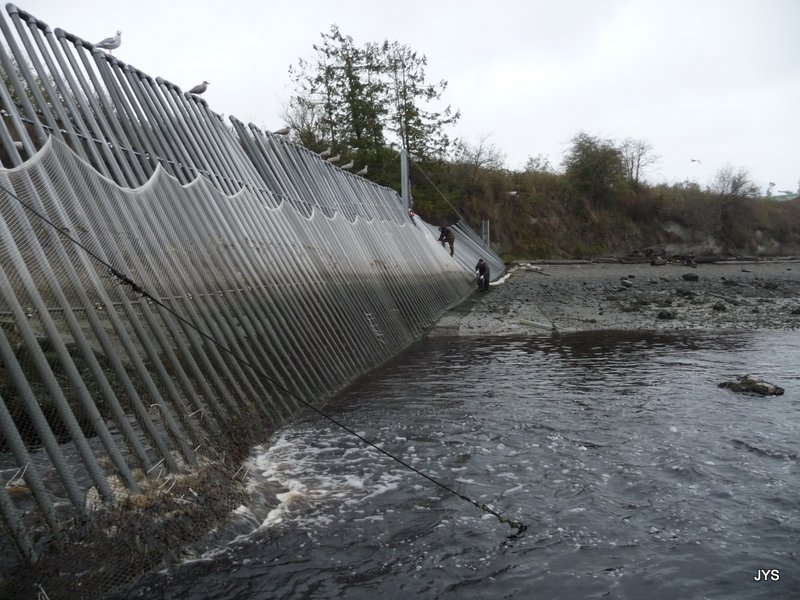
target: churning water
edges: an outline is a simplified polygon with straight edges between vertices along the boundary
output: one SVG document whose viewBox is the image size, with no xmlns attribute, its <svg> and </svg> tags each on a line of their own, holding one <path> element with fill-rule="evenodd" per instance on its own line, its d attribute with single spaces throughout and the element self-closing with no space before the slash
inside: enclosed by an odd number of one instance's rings
<svg viewBox="0 0 800 600">
<path fill-rule="evenodd" d="M 324 598 L 495 598 L 732 599 L 800 597 L 800 334 L 768 332 L 596 332 L 525 338 L 436 338 L 422 341 L 326 407 L 328 413 L 398 457 L 472 499 L 528 526 L 522 537 L 510 538 L 511 529 L 490 515 L 372 450 L 319 416 L 310 416 L 280 431 L 271 444 L 257 450 L 249 467 L 254 506 L 241 508 L 226 540 L 202 557 L 143 580 L 127 597 L 217 599 Z M 739 395 L 716 386 L 747 372 L 786 388 L 784 396 L 767 398 Z"/>
</svg>

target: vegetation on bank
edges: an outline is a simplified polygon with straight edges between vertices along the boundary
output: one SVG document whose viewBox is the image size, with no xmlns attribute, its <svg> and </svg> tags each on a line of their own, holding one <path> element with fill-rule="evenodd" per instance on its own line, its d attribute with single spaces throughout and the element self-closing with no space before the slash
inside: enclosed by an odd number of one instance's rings
<svg viewBox="0 0 800 600">
<path fill-rule="evenodd" d="M 451 175 L 448 188 L 456 200 L 455 207 L 478 232 L 481 220 L 490 220 L 493 248 L 507 258 L 569 258 L 611 255 L 624 256 L 649 247 L 664 247 L 669 254 L 777 256 L 800 254 L 800 199 L 785 202 L 762 196 L 745 171 L 726 167 L 720 170 L 711 185 L 701 188 L 697 183 L 686 181 L 669 185 L 650 185 L 631 176 L 630 163 L 619 145 L 580 133 L 573 140 L 559 172 L 538 160 L 529 160 L 524 172 L 511 172 L 498 167 L 452 162 L 441 171 Z M 475 176 L 464 177 L 471 167 Z M 431 212 L 437 208 L 431 200 Z"/>
<path fill-rule="evenodd" d="M 461 115 L 448 106 L 437 110 L 430 107 L 441 104 L 448 82 L 427 82 L 426 57 L 397 42 L 357 44 L 334 25 L 313 48 L 313 58 L 301 61 L 289 71 L 297 89 L 284 113 L 295 140 L 355 171 L 361 171 L 374 182 L 400 190 L 398 150 L 405 148 L 412 158 L 411 174 L 414 210 L 431 223 L 453 222 L 462 218 L 478 233 L 484 220 L 489 220 L 492 248 L 507 259 L 564 258 L 627 254 L 652 246 L 664 247 L 669 254 L 778 255 L 800 254 L 800 200 L 780 202 L 771 198 L 771 189 L 762 194 L 745 170 L 725 166 L 707 188 L 689 181 L 666 185 L 649 185 L 645 180 L 646 170 L 658 160 L 653 148 L 642 140 L 604 140 L 582 131 L 576 134 L 560 165 L 555 167 L 541 157 L 531 158 L 522 172 L 506 170 L 502 153 L 484 139 L 475 144 L 449 138 L 446 131 Z"/>
</svg>

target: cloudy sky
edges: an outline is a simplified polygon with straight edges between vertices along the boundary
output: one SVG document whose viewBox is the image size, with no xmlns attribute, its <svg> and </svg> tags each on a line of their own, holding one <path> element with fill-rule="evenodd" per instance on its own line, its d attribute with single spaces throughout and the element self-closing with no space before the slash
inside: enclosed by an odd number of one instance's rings
<svg viewBox="0 0 800 600">
<path fill-rule="evenodd" d="M 205 79 L 212 83 L 204 96 L 214 110 L 272 130 L 282 126 L 281 111 L 294 91 L 287 70 L 301 58 L 313 58 L 312 46 L 333 23 L 357 42 L 396 40 L 427 56 L 429 81 L 448 80 L 445 100 L 463 115 L 452 134 L 474 144 L 484 137 L 507 157 L 506 167 L 521 170 L 528 157 L 542 155 L 558 167 L 572 137 L 580 131 L 615 141 L 632 138 L 650 143 L 661 160 L 646 174 L 650 183 L 692 181 L 706 186 L 724 165 L 746 169 L 762 190 L 774 181 L 774 193 L 800 187 L 800 0 L 406 0 L 402 2 L 285 0 L 19 0 L 17 5 L 49 24 L 95 42 L 122 29 L 123 45 L 114 55 L 149 74 L 170 80 L 185 90 Z"/>
</svg>

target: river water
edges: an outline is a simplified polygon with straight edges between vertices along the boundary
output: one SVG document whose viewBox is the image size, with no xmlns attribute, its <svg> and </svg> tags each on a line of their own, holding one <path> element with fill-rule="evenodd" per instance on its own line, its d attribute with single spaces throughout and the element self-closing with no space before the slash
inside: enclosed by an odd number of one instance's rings
<svg viewBox="0 0 800 600">
<path fill-rule="evenodd" d="M 359 440 L 318 415 L 310 415 L 279 431 L 270 444 L 255 450 L 250 466 L 251 507 L 242 507 L 210 551 L 171 570 L 145 577 L 126 597 L 246 600 L 281 598 L 490 598 L 735 599 L 800 597 L 800 335 L 796 332 L 593 332 L 534 337 L 433 338 L 421 341 L 327 406 L 329 415 L 454 491 L 528 527 L 519 537 L 508 525 L 398 463 L 365 448 Z M 786 388 L 785 395 L 766 398 L 735 394 L 716 385 L 747 372 Z"/>
</svg>

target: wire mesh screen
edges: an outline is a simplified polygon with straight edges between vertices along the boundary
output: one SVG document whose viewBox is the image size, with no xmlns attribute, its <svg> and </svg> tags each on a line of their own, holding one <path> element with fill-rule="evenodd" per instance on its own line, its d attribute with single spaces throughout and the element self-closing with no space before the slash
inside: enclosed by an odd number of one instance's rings
<svg viewBox="0 0 800 600">
<path fill-rule="evenodd" d="M 153 79 L 66 32 L 48 26 L 12 4 L 7 6 L 10 23 L 0 15 L 0 58 L 7 85 L 1 86 L 0 185 L 0 512 L 3 533 L 0 554 L 0 589 L 12 597 L 95 598 L 154 566 L 175 559 L 182 546 L 193 541 L 247 500 L 241 464 L 250 447 L 305 406 L 319 407 L 345 385 L 409 345 L 438 317 L 473 290 L 472 267 L 481 255 L 498 274 L 503 265 L 464 224 L 455 225 L 457 250 L 454 257 L 436 243 L 437 231 L 422 221 L 410 222 L 396 193 L 331 165 L 306 149 L 232 119 L 229 127 L 202 102 L 161 79 Z"/>
</svg>

